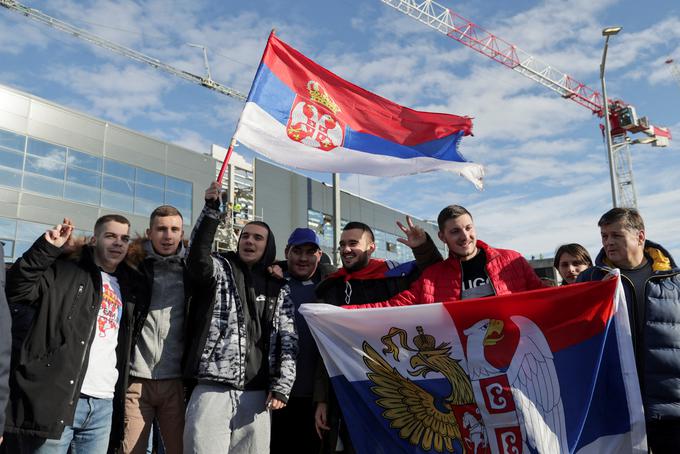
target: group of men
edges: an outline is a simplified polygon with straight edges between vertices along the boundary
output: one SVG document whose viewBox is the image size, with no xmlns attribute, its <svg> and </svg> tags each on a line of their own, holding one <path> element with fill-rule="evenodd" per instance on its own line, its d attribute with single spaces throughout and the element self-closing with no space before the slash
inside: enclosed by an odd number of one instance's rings
<svg viewBox="0 0 680 454">
<path fill-rule="evenodd" d="M 444 208 L 438 216 L 439 239 L 447 245 L 448 257 L 443 259 L 431 238 L 408 218 L 401 241 L 412 249 L 415 261 L 402 264 L 371 258 L 377 246 L 369 225 L 350 221 L 343 229 L 338 246 L 343 267 L 323 263 L 319 237 L 309 228 L 294 229 L 285 247 L 285 261 L 275 262 L 276 248 L 273 233 L 265 222 L 251 221 L 241 231 L 236 252 L 214 253 L 212 245 L 220 220 L 221 185 L 214 181 L 205 192 L 205 206 L 196 222 L 188 250 L 183 241 L 183 218 L 175 208 L 163 205 L 152 212 L 145 239 L 130 240 L 129 221 L 118 214 L 98 218 L 90 243 L 76 242 L 69 219 L 47 231 L 7 272 L 6 295 L 12 309 L 12 353 L 4 442 L 20 453 L 113 452 L 146 453 L 155 420 L 165 453 L 354 452 L 346 424 L 309 328 L 298 312 L 301 304 L 323 302 L 351 309 L 457 301 L 538 289 L 544 285 L 524 258 L 515 251 L 493 248 L 477 238 L 472 214 L 458 204 Z M 675 354 L 680 344 L 680 271 L 666 249 L 646 239 L 644 224 L 636 210 L 615 207 L 599 220 L 603 247 L 594 266 L 579 277 L 580 281 L 608 278 L 613 268 L 620 268 L 628 304 L 650 447 L 655 454 L 675 451 L 680 442 L 680 357 Z M 0 342 L 0 407 L 7 401 L 8 338 Z M 0 301 L 0 335 L 8 336 L 6 302 Z"/>
</svg>

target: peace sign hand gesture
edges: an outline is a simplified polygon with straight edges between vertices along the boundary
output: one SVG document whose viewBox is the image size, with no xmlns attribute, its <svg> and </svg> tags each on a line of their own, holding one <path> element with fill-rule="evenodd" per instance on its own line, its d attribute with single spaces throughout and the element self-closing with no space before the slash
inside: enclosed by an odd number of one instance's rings
<svg viewBox="0 0 680 454">
<path fill-rule="evenodd" d="M 426 243 L 427 239 L 427 235 L 425 231 L 420 227 L 414 224 L 411 217 L 407 215 L 406 218 L 407 226 L 405 226 L 399 221 L 395 222 L 398 226 L 406 236 L 406 239 L 402 238 L 398 238 L 397 240 L 412 249 L 413 249 Z"/>
<path fill-rule="evenodd" d="M 61 248 L 70 238 L 74 228 L 72 221 L 68 218 L 64 218 L 62 223 L 55 226 L 51 229 L 47 230 L 44 236 L 47 242 L 48 242 L 56 247 Z"/>
</svg>

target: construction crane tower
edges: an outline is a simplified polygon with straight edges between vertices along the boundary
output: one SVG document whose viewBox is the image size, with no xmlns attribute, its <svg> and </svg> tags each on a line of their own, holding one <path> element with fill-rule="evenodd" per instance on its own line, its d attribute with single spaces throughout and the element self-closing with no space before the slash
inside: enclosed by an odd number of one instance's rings
<svg viewBox="0 0 680 454">
<path fill-rule="evenodd" d="M 600 93 L 550 65 L 545 63 L 514 45 L 494 35 L 473 22 L 432 0 L 380 0 L 385 4 L 503 65 L 529 78 L 562 96 L 588 109 L 600 118 L 604 117 L 604 100 Z M 629 207 L 637 207 L 637 202 L 631 160 L 630 148 L 631 144 L 650 144 L 657 147 L 667 147 L 672 136 L 669 129 L 651 125 L 646 117 L 638 117 L 635 107 L 620 100 L 607 99 L 610 114 L 612 147 L 614 156 L 615 179 L 617 188 L 616 199 L 616 206 Z M 637 140 L 628 137 L 629 133 L 642 133 L 646 136 Z"/>
</svg>

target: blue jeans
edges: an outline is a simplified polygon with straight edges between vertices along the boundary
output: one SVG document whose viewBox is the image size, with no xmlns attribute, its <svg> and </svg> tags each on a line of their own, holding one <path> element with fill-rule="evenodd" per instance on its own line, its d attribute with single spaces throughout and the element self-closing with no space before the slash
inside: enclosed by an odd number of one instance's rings
<svg viewBox="0 0 680 454">
<path fill-rule="evenodd" d="M 106 454 L 109 442 L 111 428 L 113 408 L 111 399 L 100 399 L 91 397 L 81 396 L 78 401 L 74 418 L 73 425 L 65 427 L 60 439 L 48 439 L 25 436 L 20 437 L 21 454 Z"/>
</svg>

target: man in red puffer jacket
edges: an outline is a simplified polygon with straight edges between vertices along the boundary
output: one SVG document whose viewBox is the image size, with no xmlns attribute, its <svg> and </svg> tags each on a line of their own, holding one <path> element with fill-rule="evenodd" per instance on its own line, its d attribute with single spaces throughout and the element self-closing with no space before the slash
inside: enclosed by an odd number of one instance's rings
<svg viewBox="0 0 680 454">
<path fill-rule="evenodd" d="M 358 308 L 394 306 L 440 302 L 445 302 L 513 293 L 545 287 L 527 261 L 516 250 L 496 249 L 477 239 L 472 217 L 468 210 L 458 205 L 450 205 L 443 209 L 438 216 L 439 238 L 448 245 L 449 253 L 448 258 L 425 269 L 417 280 L 413 282 L 410 288 L 382 303 L 353 306 Z"/>
</svg>

